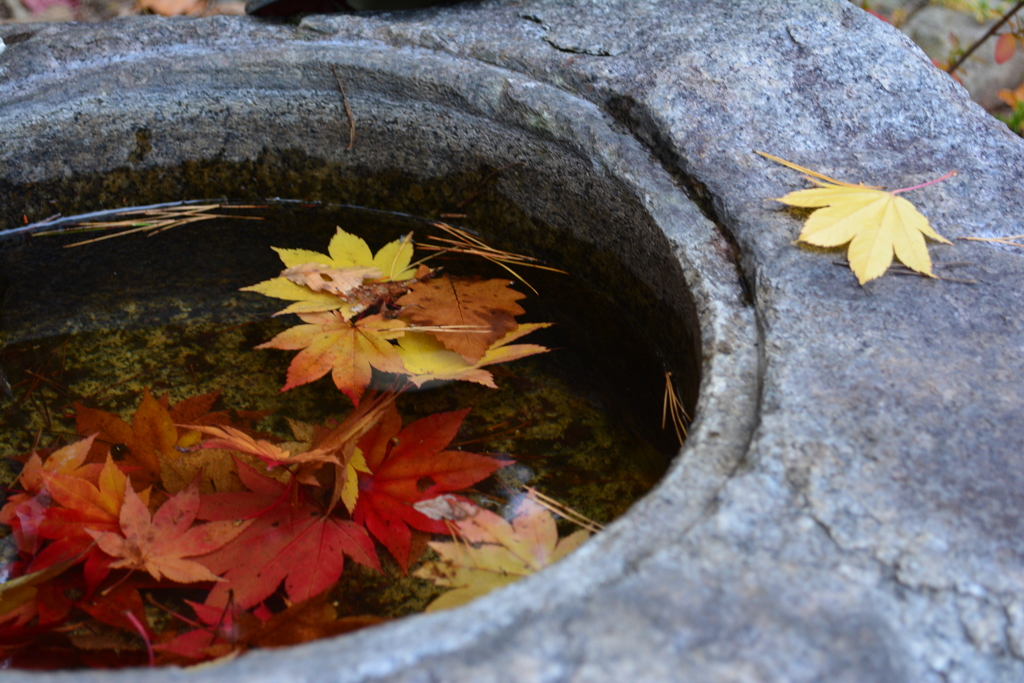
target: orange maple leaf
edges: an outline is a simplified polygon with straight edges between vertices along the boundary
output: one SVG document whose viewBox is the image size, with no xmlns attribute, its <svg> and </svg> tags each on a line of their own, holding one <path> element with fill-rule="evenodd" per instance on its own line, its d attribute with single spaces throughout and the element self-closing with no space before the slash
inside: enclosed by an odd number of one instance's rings
<svg viewBox="0 0 1024 683">
<path fill-rule="evenodd" d="M 372 368 L 391 373 L 401 373 L 403 368 L 402 362 L 395 348 L 388 340 L 402 336 L 405 324 L 398 320 L 388 320 L 379 314 L 365 317 L 357 321 L 348 321 L 341 315 L 332 311 L 298 315 L 306 324 L 293 327 L 279 334 L 269 341 L 256 347 L 289 350 L 301 350 L 291 362 L 283 391 L 314 381 L 331 371 L 335 385 L 357 405 L 362 394 L 369 384 L 372 376 Z"/>
<path fill-rule="evenodd" d="M 251 522 L 218 521 L 191 527 L 200 506 L 199 482 L 195 480 L 189 486 L 171 498 L 152 516 L 144 503 L 131 487 L 126 487 L 119 518 L 122 535 L 86 529 L 103 552 L 118 559 L 110 564 L 111 568 L 143 569 L 159 581 L 164 577 L 180 583 L 190 583 L 204 581 L 220 581 L 219 577 L 198 562 L 184 558 L 204 555 L 219 549 L 239 535 Z"/>
<path fill-rule="evenodd" d="M 511 281 L 503 279 L 482 280 L 475 277 L 454 277 L 446 274 L 439 277 L 416 283 L 409 292 L 395 303 L 403 308 L 402 317 L 417 326 L 432 327 L 454 327 L 453 331 L 430 331 L 449 349 L 460 354 L 471 364 L 479 361 L 493 343 L 517 327 L 515 316 L 523 314 L 525 310 L 515 302 L 526 295 L 509 288 Z"/>
<path fill-rule="evenodd" d="M 142 400 L 134 415 L 130 426 L 118 416 L 108 412 L 94 409 L 75 403 L 76 421 L 79 433 L 84 434 L 99 432 L 99 440 L 111 444 L 124 444 L 129 452 L 122 463 L 123 467 L 132 468 L 133 483 L 142 488 L 154 484 L 160 485 L 160 455 L 169 456 L 175 453 L 174 448 L 178 440 L 178 432 L 165 404 L 153 397 L 149 390 L 145 388 Z"/>
<path fill-rule="evenodd" d="M 88 437 L 59 449 L 50 454 L 44 462 L 37 452 L 33 452 L 23 468 L 18 480 L 25 492 L 32 494 L 39 493 L 43 486 L 47 475 L 55 473 L 69 474 L 73 476 L 89 478 L 95 480 L 102 465 L 94 464 L 84 464 L 97 434 L 93 434 Z"/>
</svg>

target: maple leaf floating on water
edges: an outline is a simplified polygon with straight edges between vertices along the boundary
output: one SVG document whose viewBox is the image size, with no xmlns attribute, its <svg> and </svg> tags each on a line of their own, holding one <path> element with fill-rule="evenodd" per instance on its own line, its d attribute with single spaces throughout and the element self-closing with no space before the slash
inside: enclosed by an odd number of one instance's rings
<svg viewBox="0 0 1024 683">
<path fill-rule="evenodd" d="M 388 320 L 378 314 L 351 321 L 334 312 L 324 312 L 298 315 L 306 324 L 293 327 L 279 334 L 269 341 L 256 347 L 286 350 L 301 350 L 291 362 L 283 391 L 312 382 L 330 372 L 336 386 L 357 405 L 372 376 L 371 366 L 388 373 L 400 373 L 403 369 L 401 360 L 393 345 L 388 340 L 400 337 L 406 324 L 398 320 Z"/>
<path fill-rule="evenodd" d="M 120 512 L 120 525 L 123 536 L 108 532 L 87 530 L 104 553 L 119 559 L 110 564 L 111 568 L 124 568 L 145 570 L 158 580 L 166 576 L 169 580 L 184 583 L 221 580 L 199 562 L 185 558 L 209 554 L 225 545 L 246 530 L 252 521 L 218 521 L 192 527 L 200 505 L 198 480 L 171 498 L 152 516 L 144 503 L 129 485 L 125 490 L 125 497 Z"/>
<path fill-rule="evenodd" d="M 402 317 L 417 326 L 440 327 L 452 327 L 451 331 L 435 331 L 431 332 L 448 348 L 461 355 L 471 364 L 479 361 L 492 343 L 518 327 L 515 317 L 526 312 L 516 302 L 526 296 L 510 288 L 511 281 L 503 279 L 484 280 L 471 277 L 456 277 L 446 274 L 419 284 L 395 303 L 403 308 Z"/>
<path fill-rule="evenodd" d="M 99 440 L 108 444 L 124 444 L 129 451 L 122 464 L 126 467 L 137 468 L 133 471 L 134 485 L 143 487 L 161 482 L 161 457 L 173 456 L 179 437 L 178 431 L 169 412 L 166 399 L 155 399 L 148 389 L 144 389 L 142 400 L 129 425 L 116 415 L 105 411 L 92 409 L 78 403 L 74 404 L 77 427 L 80 434 L 99 433 Z"/>
<path fill-rule="evenodd" d="M 252 522 L 235 541 L 204 557 L 203 564 L 215 573 L 223 575 L 224 581 L 215 585 L 205 604 L 224 608 L 232 598 L 240 608 L 247 609 L 258 604 L 275 592 L 283 579 L 289 600 L 297 602 L 310 598 L 333 585 L 342 576 L 345 555 L 363 565 L 379 571 L 380 567 L 374 546 L 365 529 L 353 523 L 327 514 L 307 500 L 300 490 L 297 500 L 288 499 L 289 486 L 265 477 L 239 461 L 236 465 L 241 481 L 249 488 L 248 492 L 203 495 L 198 517 L 215 521 L 211 524 L 230 524 L 239 517 L 252 517 Z"/>
<path fill-rule="evenodd" d="M 529 496 L 522 498 L 517 506 L 511 523 L 494 513 L 450 496 L 443 496 L 441 504 L 432 504 L 429 510 L 440 511 L 436 516 L 448 519 L 457 541 L 432 542 L 428 545 L 440 556 L 440 560 L 427 563 L 414 572 L 414 576 L 430 580 L 437 585 L 453 589 L 436 598 L 425 610 L 429 612 L 458 606 L 537 571 L 557 561 L 581 545 L 591 534 L 582 529 L 560 540 L 553 515 Z M 425 506 L 422 502 L 417 508 L 423 510 Z"/>
<path fill-rule="evenodd" d="M 37 572 L 73 557 L 86 561 L 85 574 L 89 589 L 95 588 L 109 572 L 109 558 L 95 546 L 85 527 L 114 532 L 119 528 L 119 515 L 126 479 L 108 455 L 105 464 L 83 464 L 96 439 L 94 435 L 53 452 L 44 463 L 36 452 L 29 458 L 18 480 L 25 492 L 11 494 L 0 513 L 0 522 L 11 527 L 13 537 L 22 553 L 33 557 L 26 571 Z M 46 541 L 52 541 L 40 551 L 39 546 Z"/>
<path fill-rule="evenodd" d="M 279 313 L 295 312 L 305 324 L 288 329 L 258 347 L 300 351 L 290 363 L 283 391 L 315 381 L 330 372 L 336 386 L 358 406 L 362 394 L 370 384 L 375 371 L 407 377 L 409 384 L 419 387 L 432 380 L 467 380 L 495 388 L 492 375 L 482 367 L 548 351 L 537 345 L 510 345 L 514 340 L 547 324 L 519 325 L 514 317 L 525 312 L 516 302 L 526 296 L 512 289 L 510 280 L 440 275 L 421 264 L 416 271 L 409 267 L 413 250 L 411 234 L 384 247 L 374 257 L 364 241 L 339 229 L 329 244 L 330 256 L 306 250 L 277 250 L 288 267 L 280 277 L 243 289 L 298 302 Z M 418 336 L 400 341 L 408 332 Z"/>
<path fill-rule="evenodd" d="M 411 536 L 410 527 L 429 533 L 445 533 L 448 529 L 443 522 L 429 517 L 415 508 L 415 504 L 443 493 L 464 489 L 486 478 L 499 469 L 513 463 L 473 453 L 445 449 L 456 435 L 469 410 L 436 414 L 416 421 L 401 429 L 401 419 L 391 403 L 379 424 L 367 432 L 359 444 L 371 473 L 359 475 L 360 492 L 353 515 L 355 522 L 362 523 L 387 548 L 404 572 L 415 558 L 410 558 Z"/>
<path fill-rule="evenodd" d="M 549 327 L 551 323 L 528 323 L 519 326 L 490 345 L 479 360 L 473 363 L 468 362 L 461 354 L 448 350 L 443 343 L 434 336 L 426 333 L 406 333 L 398 342 L 398 353 L 404 365 L 403 372 L 414 386 L 421 387 L 429 381 L 470 381 L 492 388 L 497 388 L 491 373 L 481 368 L 494 364 L 507 362 L 550 351 L 547 347 L 534 344 L 510 344 L 515 340 L 538 329 Z"/>
<path fill-rule="evenodd" d="M 933 277 L 931 263 L 924 237 L 947 244 L 951 243 L 936 233 L 927 220 L 910 202 L 895 195 L 932 184 L 953 176 L 955 172 L 924 184 L 888 192 L 875 187 L 844 183 L 768 154 L 757 151 L 760 155 L 809 175 L 819 187 L 792 192 L 776 200 L 791 206 L 817 209 L 808 219 L 798 239 L 808 244 L 821 247 L 839 247 L 849 242 L 848 260 L 861 285 L 882 275 L 891 264 L 894 255 L 908 268 Z"/>
<path fill-rule="evenodd" d="M 318 450 L 308 450 L 292 452 L 268 441 L 252 437 L 238 429 L 228 426 L 182 425 L 187 428 L 195 430 L 212 437 L 201 444 L 204 449 L 224 449 L 254 455 L 268 465 L 268 469 L 280 465 L 311 462 L 338 462 L 336 455 Z"/>
<path fill-rule="evenodd" d="M 340 310 L 346 319 L 353 315 L 351 306 L 333 290 L 339 290 L 344 295 L 361 285 L 364 280 L 398 282 L 415 278 L 415 271 L 408 268 L 413 252 L 411 235 L 389 243 L 373 255 L 365 241 L 338 228 L 328 247 L 328 255 L 308 250 L 275 248 L 287 268 L 281 276 L 241 289 L 295 302 L 276 314 L 295 313 L 307 313 Z M 348 283 L 357 279 L 355 286 L 344 288 Z"/>
</svg>

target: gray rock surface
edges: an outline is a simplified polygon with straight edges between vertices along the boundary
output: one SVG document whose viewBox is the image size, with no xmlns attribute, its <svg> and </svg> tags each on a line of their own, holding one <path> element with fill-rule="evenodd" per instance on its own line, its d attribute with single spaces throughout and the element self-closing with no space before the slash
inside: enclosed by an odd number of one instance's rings
<svg viewBox="0 0 1024 683">
<path fill-rule="evenodd" d="M 96 27 L 34 26 L 32 38 L 10 45 L 0 61 L 0 171 L 9 183 L 71 174 L 84 158 L 46 154 L 62 127 L 107 110 L 141 116 L 148 98 L 154 153 L 172 164 L 177 150 L 243 157 L 260 153 L 260 132 L 224 134 L 221 149 L 204 152 L 203 140 L 249 105 L 273 112 L 266 122 L 313 119 L 331 91 L 322 64 L 346 66 L 356 106 L 377 106 L 375 116 L 404 98 L 421 98 L 424 126 L 446 106 L 524 132 L 591 163 L 580 171 L 611 179 L 649 211 L 691 288 L 701 327 L 703 382 L 695 432 L 662 484 L 597 539 L 552 569 L 452 613 L 418 617 L 332 641 L 248 657 L 194 674 L 174 671 L 39 676 L 5 673 L 12 680 L 432 681 L 979 682 L 1024 681 L 1024 432 L 1018 425 L 1024 398 L 1024 261 L 1020 252 L 956 238 L 1024 234 L 1024 142 L 987 114 L 903 35 L 846 2 L 810 0 L 740 3 L 730 0 L 494 0 L 406 13 L 306 17 L 297 27 L 233 18 Z M 977 284 L 890 275 L 860 288 L 837 254 L 794 247 L 801 217 L 766 199 L 806 186 L 799 176 L 752 153 L 766 150 L 840 179 L 894 187 L 912 186 L 956 169 L 958 177 L 909 195 L 953 246 L 932 246 L 938 275 L 974 280 Z M 635 268 L 656 257 L 657 235 L 602 226 L 584 237 L 618 249 Z M 438 144 L 451 151 L 476 133 L 458 116 Z M 133 147 L 127 141 L 103 163 L 124 165 Z M 188 121 L 193 134 L 166 141 L 176 128 L 158 122 Z M 309 143 L 283 123 L 266 134 L 292 135 L 298 148 Z"/>
</svg>

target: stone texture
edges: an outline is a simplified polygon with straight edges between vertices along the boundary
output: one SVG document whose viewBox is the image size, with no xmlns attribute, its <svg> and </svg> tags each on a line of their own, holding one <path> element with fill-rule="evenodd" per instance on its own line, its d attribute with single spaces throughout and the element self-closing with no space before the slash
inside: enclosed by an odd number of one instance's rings
<svg viewBox="0 0 1024 683">
<path fill-rule="evenodd" d="M 126 24 L 115 27 L 32 27 L 32 38 L 10 46 L 0 61 L 0 153 L 7 181 L 59 175 L 78 162 L 45 154 L 58 129 L 109 106 L 142 113 L 146 99 L 167 120 L 194 123 L 199 133 L 155 148 L 171 162 L 178 147 L 200 153 L 214 99 L 231 115 L 244 111 L 241 92 L 274 92 L 246 104 L 301 123 L 326 101 L 322 63 L 345 65 L 359 107 L 421 97 L 425 114 L 447 106 L 570 151 L 645 206 L 678 260 L 701 324 L 703 383 L 695 432 L 663 483 L 606 532 L 555 568 L 452 613 L 413 618 L 330 642 L 252 656 L 198 673 L 154 672 L 7 677 L 12 681 L 67 680 L 554 681 L 1007 682 L 1024 680 L 1024 495 L 1024 434 L 1021 428 L 1024 265 L 1021 253 L 956 238 L 1022 234 L 1024 142 L 990 117 L 903 35 L 843 1 L 789 0 L 752 4 L 723 0 L 493 0 L 405 13 L 306 17 L 297 27 L 238 19 Z M 890 275 L 860 288 L 849 270 L 832 264 L 842 256 L 795 247 L 800 217 L 765 199 L 805 186 L 800 176 L 754 155 L 766 150 L 840 179 L 907 187 L 957 169 L 957 178 L 910 195 L 952 245 L 932 247 L 938 274 L 974 280 L 975 284 Z M 604 226 L 581 235 L 616 249 L 639 271 L 652 254 L 638 241 Z M 224 138 L 226 155 L 258 154 L 259 139 Z M 40 158 L 35 165 L 14 161 L 19 144 Z M 457 124 L 442 145 L 473 131 Z M 310 145 L 283 124 L 273 130 Z M 569 212 L 554 224 L 574 225 Z"/>
</svg>

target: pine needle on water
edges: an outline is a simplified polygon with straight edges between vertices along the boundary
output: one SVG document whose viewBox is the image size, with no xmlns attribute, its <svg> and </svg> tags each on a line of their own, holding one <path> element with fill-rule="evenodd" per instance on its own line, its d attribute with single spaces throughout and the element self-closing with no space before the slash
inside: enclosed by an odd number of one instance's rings
<svg viewBox="0 0 1024 683">
<path fill-rule="evenodd" d="M 438 244 L 417 244 L 423 250 L 438 252 L 435 256 L 447 253 L 454 253 L 481 257 L 504 268 L 536 294 L 537 290 L 508 264 L 525 266 L 558 273 L 567 274 L 566 271 L 543 265 L 537 259 L 512 252 L 503 251 L 492 247 L 475 237 L 470 233 L 445 223 L 435 222 L 433 225 L 451 235 L 453 239 L 432 236 L 428 238 Z"/>
<path fill-rule="evenodd" d="M 118 232 L 66 245 L 63 248 L 83 246 L 110 239 L 140 232 L 148 232 L 150 237 L 173 228 L 192 223 L 220 218 L 250 220 L 263 220 L 262 216 L 240 216 L 228 214 L 210 213 L 218 209 L 259 209 L 267 207 L 258 205 L 205 204 L 149 209 L 130 209 L 115 215 L 138 217 L 109 221 L 89 221 L 72 228 L 65 228 L 34 233 L 36 236 L 117 230 Z"/>
<path fill-rule="evenodd" d="M 681 446 L 689 435 L 686 425 L 690 418 L 678 396 L 673 383 L 671 372 L 665 372 L 666 383 L 663 401 L 662 429 L 666 428 L 668 417 L 670 416 L 678 440 Z"/>
<path fill-rule="evenodd" d="M 596 533 L 604 529 L 603 525 L 587 517 L 575 510 L 540 492 L 532 487 L 523 487 L 528 495 L 534 499 L 537 503 L 551 512 L 562 517 L 585 530 Z"/>
</svg>

